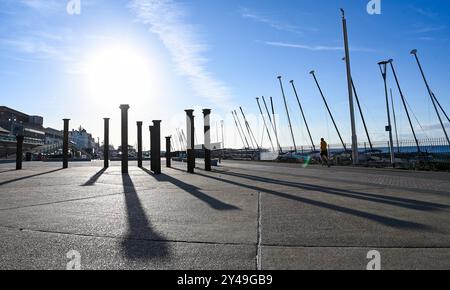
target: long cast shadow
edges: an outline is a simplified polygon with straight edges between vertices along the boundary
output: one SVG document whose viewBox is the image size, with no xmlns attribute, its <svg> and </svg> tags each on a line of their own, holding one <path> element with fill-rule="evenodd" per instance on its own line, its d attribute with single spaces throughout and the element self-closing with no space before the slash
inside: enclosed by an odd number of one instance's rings
<svg viewBox="0 0 450 290">
<path fill-rule="evenodd" d="M 241 187 L 245 187 L 256 191 L 270 194 L 284 198 L 300 202 L 314 206 L 328 209 L 348 214 L 362 218 L 371 220 L 382 224 L 390 227 L 406 229 L 427 230 L 431 230 L 431 227 L 422 224 L 398 219 L 365 212 L 358 210 L 314 200 L 301 197 L 289 194 L 255 186 L 241 183 L 217 177 L 207 175 L 199 173 L 196 174 L 198 175 L 237 186 Z"/>
<path fill-rule="evenodd" d="M 186 183 L 182 181 L 172 177 L 165 174 L 155 175 L 150 171 L 148 169 L 142 168 L 143 171 L 152 176 L 158 181 L 169 182 L 199 199 L 206 203 L 211 207 L 217 210 L 223 211 L 226 210 L 239 210 L 239 208 L 221 201 L 202 192 L 196 187 Z"/>
<path fill-rule="evenodd" d="M 431 189 L 419 189 L 410 187 L 394 185 L 389 185 L 390 188 L 403 190 L 407 190 L 412 192 L 421 193 L 421 194 L 426 193 L 437 195 L 447 195 L 450 193 Z M 302 177 L 314 179 L 323 180 L 335 182 L 348 182 L 348 180 L 346 180 L 335 178 L 319 176 L 304 175 L 300 174 L 295 174 L 287 173 L 283 172 L 282 174 L 299 178 L 300 177 Z M 366 182 L 354 180 L 350 181 L 354 184 L 356 184 L 366 186 L 380 186 L 380 184 L 378 183 L 370 182 Z M 270 172 L 263 170 L 253 169 L 252 167 L 252 171 L 256 171 L 266 173 L 270 173 Z"/>
<path fill-rule="evenodd" d="M 24 180 L 31 178 L 45 175 L 49 174 L 63 170 L 61 167 L 60 169 L 58 169 L 50 171 L 37 174 L 33 175 L 26 176 L 15 179 L 10 180 L 6 181 L 0 183 L 0 187 L 1 186 L 12 183 Z"/>
<path fill-rule="evenodd" d="M 122 247 L 124 250 L 126 257 L 131 259 L 146 260 L 150 260 L 156 258 L 164 258 L 169 255 L 169 251 L 166 240 L 167 239 L 154 231 L 147 217 L 145 210 L 142 205 L 134 185 L 129 175 L 127 174 L 122 174 L 122 178 L 124 191 L 126 210 L 127 214 L 128 230 L 126 237 L 122 243 Z M 154 241 L 151 243 L 148 241 Z"/>
<path fill-rule="evenodd" d="M 81 186 L 93 186 L 104 173 L 107 169 L 108 168 L 103 168 L 95 174 L 85 183 Z"/>
<path fill-rule="evenodd" d="M 18 171 L 15 169 L 8 169 L 10 170 L 6 170 L 0 171 L 0 175 L 2 173 L 12 172 L 13 171 Z"/>
<path fill-rule="evenodd" d="M 328 194 L 337 195 L 362 200 L 378 203 L 382 203 L 405 208 L 424 211 L 430 211 L 450 208 L 448 205 L 422 201 L 411 199 L 384 195 L 359 192 L 350 190 L 340 189 L 316 185 L 303 183 L 284 181 L 241 173 L 227 172 L 221 172 L 219 173 L 226 175 L 262 182 L 281 185 L 305 190 L 318 191 Z"/>
</svg>

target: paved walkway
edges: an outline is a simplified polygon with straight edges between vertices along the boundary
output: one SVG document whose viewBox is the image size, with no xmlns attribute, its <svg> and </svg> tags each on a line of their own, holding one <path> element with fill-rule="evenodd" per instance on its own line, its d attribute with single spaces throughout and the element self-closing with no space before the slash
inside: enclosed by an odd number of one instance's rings
<svg viewBox="0 0 450 290">
<path fill-rule="evenodd" d="M 0 164 L 0 269 L 65 269 L 70 259 L 65 255 L 73 249 L 81 254 L 81 268 L 89 269 L 365 269 L 368 262 L 367 254 L 371 249 L 380 252 L 382 269 L 450 269 L 450 174 L 338 167 L 326 168 L 315 166 L 304 168 L 300 165 L 228 161 L 211 173 L 198 170 L 194 176 L 184 172 L 185 164 L 175 163 L 173 169 L 163 169 L 163 175 L 155 176 L 130 162 L 130 175 L 121 175 L 119 164 L 114 162 L 108 170 L 101 170 L 101 162 L 73 163 L 68 170 L 59 170 L 60 163 L 24 163 L 25 170 L 18 172 L 11 170 L 14 164 Z"/>
</svg>

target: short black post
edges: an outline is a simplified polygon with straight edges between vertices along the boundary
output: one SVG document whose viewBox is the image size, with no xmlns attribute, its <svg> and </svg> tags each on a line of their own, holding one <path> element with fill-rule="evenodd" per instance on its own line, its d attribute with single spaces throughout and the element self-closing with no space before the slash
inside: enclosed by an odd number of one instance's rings
<svg viewBox="0 0 450 290">
<path fill-rule="evenodd" d="M 167 168 L 171 168 L 171 136 L 167 136 L 169 137 L 166 137 L 166 155 L 165 153 L 166 159 L 166 166 Z"/>
<path fill-rule="evenodd" d="M 17 143 L 16 150 L 16 170 L 22 170 L 23 152 L 23 148 L 24 136 L 21 136 L 17 135 L 16 138 Z"/>
<path fill-rule="evenodd" d="M 204 144 L 205 164 L 205 171 L 211 171 L 211 148 L 210 127 L 210 118 L 211 110 L 209 109 L 205 109 L 203 110 L 204 118 Z"/>
<path fill-rule="evenodd" d="M 109 149 L 109 118 L 104 118 L 104 147 L 103 151 L 104 159 L 104 167 L 105 169 L 109 167 L 109 156 L 110 158 Z"/>
<path fill-rule="evenodd" d="M 194 116 L 193 114 L 194 110 L 185 110 L 185 111 L 187 115 L 187 153 L 188 173 L 194 173 L 195 165 L 195 151 L 194 138 L 195 140 L 194 131 Z"/>
<path fill-rule="evenodd" d="M 154 128 L 153 126 L 149 126 L 150 136 L 150 170 L 153 171 L 154 171 L 154 159 L 155 161 L 154 152 L 155 152 L 154 147 Z"/>
<path fill-rule="evenodd" d="M 143 123 L 142 121 L 138 121 L 137 124 L 137 138 L 138 150 L 137 154 L 138 162 L 138 167 L 141 168 L 143 167 L 143 161 L 142 142 L 142 127 Z"/>
<path fill-rule="evenodd" d="M 68 160 L 69 142 L 69 123 L 70 119 L 63 119 L 64 123 L 63 142 L 63 169 L 67 169 L 68 167 Z"/>
<path fill-rule="evenodd" d="M 121 166 L 123 175 L 128 173 L 128 110 L 130 106 L 125 104 L 120 106 L 121 112 L 121 135 L 122 157 L 122 162 Z"/>
</svg>

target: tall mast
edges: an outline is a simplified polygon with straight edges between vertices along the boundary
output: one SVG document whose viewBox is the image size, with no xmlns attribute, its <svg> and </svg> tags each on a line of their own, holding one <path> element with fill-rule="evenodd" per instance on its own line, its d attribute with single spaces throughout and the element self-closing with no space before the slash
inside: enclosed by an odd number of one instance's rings
<svg viewBox="0 0 450 290">
<path fill-rule="evenodd" d="M 275 109 L 272 96 L 271 98 L 270 96 L 271 109 L 273 118 L 273 122 L 275 133 L 277 137 L 277 140 L 279 140 L 277 124 L 276 123 L 276 118 Z M 281 145 L 282 144 L 278 142 L 280 149 L 280 153 L 284 152 L 283 151 Z"/>
<path fill-rule="evenodd" d="M 247 145 L 247 148 L 251 148 L 247 138 L 245 134 L 245 132 L 242 127 L 242 125 L 240 121 L 239 117 L 235 109 L 234 112 L 234 113 L 240 128 L 243 136 Z"/>
<path fill-rule="evenodd" d="M 246 148 L 246 144 L 242 135 L 238 124 L 233 111 L 231 112 L 233 117 L 233 118 L 235 122 L 236 127 L 242 142 L 243 143 L 243 147 Z M 247 145 L 248 147 L 248 144 Z"/>
<path fill-rule="evenodd" d="M 313 76 L 313 77 L 318 88 L 322 98 L 325 104 L 327 110 L 330 116 L 336 130 L 340 140 L 342 144 L 345 151 L 347 151 L 347 148 L 342 138 L 336 123 L 329 107 L 324 95 L 317 79 L 315 75 L 315 71 L 314 70 L 309 73 Z"/>
<path fill-rule="evenodd" d="M 352 157 L 353 165 L 359 165 L 358 148 L 355 117 L 354 114 L 354 110 L 352 86 L 352 78 L 350 60 L 350 52 L 348 43 L 347 22 L 345 16 L 345 12 L 341 8 L 344 39 L 345 56 L 347 77 L 348 93 L 350 113 L 351 126 L 352 138 Z"/>
<path fill-rule="evenodd" d="M 254 138 L 253 139 L 256 145 L 257 149 L 261 149 L 260 148 L 258 144 L 257 139 L 255 137 L 247 120 L 243 110 L 242 107 L 239 107 L 244 119 L 244 121 L 250 136 L 250 139 Z"/>
<path fill-rule="evenodd" d="M 272 119 L 266 102 L 264 96 L 262 98 L 267 114 L 272 127 L 275 135 L 279 152 L 282 153 L 282 149 L 279 140 L 276 128 L 276 127 L 275 123 L 274 125 L 275 119 L 273 123 L 272 120 Z M 272 105 L 272 109 L 273 111 L 273 107 Z M 272 101 L 272 98 L 271 99 Z"/>
<path fill-rule="evenodd" d="M 354 92 L 355 98 L 357 102 L 357 104 L 360 114 L 363 124 L 370 147 L 371 150 L 373 150 L 373 145 L 371 141 L 367 126 L 365 120 L 362 110 L 357 92 L 354 84 L 353 79 L 351 81 L 353 90 Z"/>
<path fill-rule="evenodd" d="M 391 66 L 398 89 L 404 106 L 405 112 L 406 112 L 410 127 L 412 131 L 414 137 L 418 152 L 420 153 L 421 151 L 417 137 L 411 120 L 408 109 L 406 103 L 405 96 L 404 96 L 402 91 L 397 77 L 396 72 L 393 65 L 393 60 L 390 60 L 389 62 Z"/>
<path fill-rule="evenodd" d="M 393 114 L 394 124 L 396 137 L 397 151 L 399 154 L 400 150 L 399 143 L 398 132 L 396 118 L 395 108 L 394 105 L 392 89 L 390 89 L 391 102 Z"/>
<path fill-rule="evenodd" d="M 426 78 L 423 70 L 421 64 L 417 55 L 417 50 L 415 49 L 411 51 L 411 54 L 414 55 L 415 58 L 419 67 L 420 71 L 426 86 L 431 100 L 437 116 L 439 120 L 441 126 L 447 141 L 447 142 L 450 147 L 450 141 L 447 132 L 443 123 L 436 104 L 435 99 L 433 96 L 433 94 Z"/>
<path fill-rule="evenodd" d="M 271 145 L 273 151 L 275 151 L 275 150 L 270 133 L 266 121 L 264 117 L 263 112 L 260 105 L 259 98 L 257 97 L 256 99 L 258 106 L 259 109 L 263 120 L 264 126 L 266 129 Z M 262 143 L 261 144 L 262 146 Z"/>
<path fill-rule="evenodd" d="M 432 93 L 433 97 L 438 105 L 442 112 L 446 118 L 448 122 L 450 122 L 450 118 L 449 117 L 446 113 L 445 111 L 436 97 L 434 93 Z"/>
<path fill-rule="evenodd" d="M 301 113 L 303 117 L 304 122 L 307 129 L 307 131 L 309 135 L 313 150 L 313 151 L 317 150 L 315 148 L 315 146 L 310 130 L 305 116 L 304 111 L 302 106 L 298 95 L 297 92 L 295 85 L 293 80 L 290 81 L 290 82 L 292 85 L 297 101 L 300 108 Z"/>
<path fill-rule="evenodd" d="M 288 119 L 289 125 L 290 130 L 295 152 L 297 152 L 297 148 L 294 135 L 292 126 L 289 112 L 287 102 L 285 95 L 283 86 L 281 78 L 283 77 L 279 76 L 278 77 L 278 78 L 280 85 L 284 102 L 287 115 Z"/>
</svg>

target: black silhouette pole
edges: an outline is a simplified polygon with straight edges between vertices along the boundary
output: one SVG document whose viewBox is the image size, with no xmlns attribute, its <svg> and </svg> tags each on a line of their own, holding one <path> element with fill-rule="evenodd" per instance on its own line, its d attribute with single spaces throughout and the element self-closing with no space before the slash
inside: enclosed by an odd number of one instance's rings
<svg viewBox="0 0 450 290">
<path fill-rule="evenodd" d="M 154 126 L 149 126 L 150 140 L 150 169 L 153 173 L 154 169 L 154 142 L 155 144 L 153 137 L 154 139 Z"/>
<path fill-rule="evenodd" d="M 185 110 L 187 117 L 186 121 L 187 123 L 187 158 L 188 164 L 187 169 L 188 173 L 194 173 L 195 167 L 195 149 L 194 138 L 195 140 L 194 131 L 195 126 L 194 123 L 194 117 L 193 112 L 195 111 L 191 109 L 189 110 Z"/>
<path fill-rule="evenodd" d="M 426 78 L 417 54 L 417 49 L 411 50 L 411 54 L 414 55 L 414 56 L 416 60 L 422 76 L 428 92 L 430 97 L 437 116 L 447 141 L 447 142 L 450 147 L 450 140 L 444 125 L 442 121 L 442 119 L 439 113 L 433 94 Z"/>
<path fill-rule="evenodd" d="M 308 132 L 313 149 L 314 152 L 316 150 L 315 147 L 315 146 L 310 130 L 305 116 L 304 111 L 302 106 L 298 95 L 297 92 L 293 79 L 289 82 L 291 83 L 296 97 L 298 102 L 298 104 L 300 108 L 301 113 L 303 117 L 304 122 Z"/>
<path fill-rule="evenodd" d="M 137 154 L 138 162 L 138 167 L 141 168 L 143 167 L 143 163 L 142 140 L 142 129 L 143 123 L 142 121 L 138 121 L 137 124 L 137 136 L 138 150 Z"/>
<path fill-rule="evenodd" d="M 127 174 L 128 172 L 128 111 L 130 107 L 129 105 L 124 104 L 120 106 L 121 112 L 121 139 L 122 157 L 121 164 L 122 174 Z"/>
<path fill-rule="evenodd" d="M 161 139 L 160 135 L 161 121 L 159 120 L 155 120 L 153 121 L 152 140 L 152 145 L 153 143 L 152 150 L 153 171 L 156 174 L 161 174 Z"/>
<path fill-rule="evenodd" d="M 210 125 L 210 118 L 211 110 L 209 109 L 205 109 L 203 110 L 204 120 L 204 136 L 205 164 L 205 171 L 211 171 L 211 146 Z"/>
<path fill-rule="evenodd" d="M 63 140 L 63 169 L 67 169 L 68 167 L 68 160 L 69 142 L 69 123 L 70 119 L 63 119 L 64 123 Z"/>
<path fill-rule="evenodd" d="M 297 148 L 294 135 L 289 112 L 287 102 L 285 95 L 283 86 L 282 81 L 282 77 L 280 76 L 276 77 L 278 78 L 280 85 L 284 102 L 287 115 L 288 119 L 289 125 L 290 130 L 293 143 L 295 152 L 297 152 Z"/>
<path fill-rule="evenodd" d="M 110 119 L 108 118 L 104 118 L 104 150 L 103 148 L 104 156 L 104 167 L 105 169 L 109 167 L 109 155 L 110 157 L 109 150 L 109 123 Z"/>
<path fill-rule="evenodd" d="M 171 149 L 171 136 L 165 137 L 166 139 L 166 155 L 165 153 L 166 161 L 166 166 L 167 168 L 171 168 L 171 154 L 172 156 Z"/>
<path fill-rule="evenodd" d="M 389 132 L 389 139 L 390 153 L 391 163 L 394 168 L 395 166 L 395 153 L 393 147 L 393 142 L 392 129 L 390 111 L 389 104 L 389 100 L 387 84 L 387 65 L 389 64 L 390 60 L 388 61 L 383 61 L 378 63 L 384 82 L 385 93 L 386 103 L 387 116 L 388 124 L 386 127 L 386 131 Z"/>
<path fill-rule="evenodd" d="M 22 170 L 23 154 L 23 150 L 24 136 L 20 135 L 17 135 L 16 138 L 16 170 Z"/>
<path fill-rule="evenodd" d="M 315 71 L 314 70 L 309 73 L 313 76 L 313 77 L 318 88 L 322 98 L 325 104 L 327 110 L 330 116 L 336 130 L 341 142 L 343 146 L 345 151 L 347 151 L 346 145 L 345 144 L 342 138 L 336 123 L 329 107 L 325 97 L 320 86 L 318 81 L 315 75 Z"/>
<path fill-rule="evenodd" d="M 392 71 L 397 85 L 402 101 L 404 107 L 409 123 L 411 129 L 414 137 L 418 152 L 419 154 L 421 151 L 417 137 L 413 126 L 407 106 L 406 102 L 405 97 L 400 86 L 399 81 L 397 77 L 397 75 L 393 65 L 393 61 L 392 58 L 389 62 L 391 66 Z"/>
</svg>

